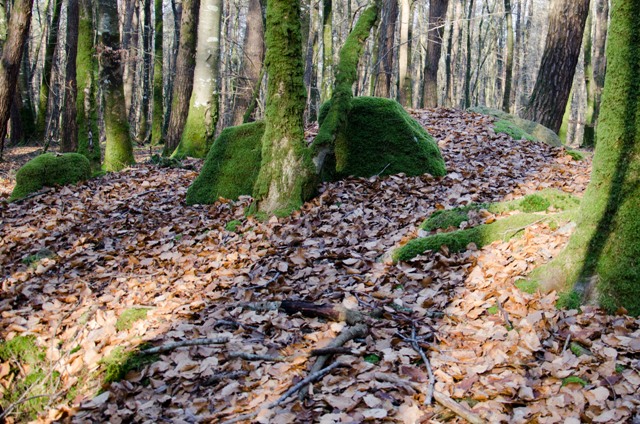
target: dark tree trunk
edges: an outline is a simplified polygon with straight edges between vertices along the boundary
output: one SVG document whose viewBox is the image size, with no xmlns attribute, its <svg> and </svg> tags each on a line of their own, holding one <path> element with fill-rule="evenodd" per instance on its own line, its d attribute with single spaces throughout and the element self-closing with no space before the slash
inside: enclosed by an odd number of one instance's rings
<svg viewBox="0 0 640 424">
<path fill-rule="evenodd" d="M 78 132 L 77 119 L 76 98 L 77 94 L 76 65 L 78 42 L 79 20 L 79 9 L 78 0 L 67 0 L 67 34 L 66 39 L 67 57 L 63 113 L 63 122 L 61 130 L 61 137 L 60 150 L 63 152 L 75 152 L 78 147 Z"/>
<path fill-rule="evenodd" d="M 508 113 L 510 112 L 513 67 L 514 59 L 514 35 L 512 13 L 510 0 L 504 0 L 505 20 L 507 35 L 505 57 L 506 55 L 505 66 L 505 81 L 502 105 L 502 110 Z"/>
<path fill-rule="evenodd" d="M 156 145 L 163 139 L 163 119 L 164 117 L 163 96 L 163 11 L 162 0 L 155 0 L 154 6 L 155 10 L 154 52 L 153 87 L 152 136 L 152 144 Z"/>
<path fill-rule="evenodd" d="M 375 96 L 390 98 L 391 90 L 391 83 L 393 79 L 394 46 L 396 22 L 398 18 L 399 9 L 398 6 L 398 0 L 384 0 L 381 10 L 381 21 L 378 30 L 378 48 L 376 69 L 375 76 L 376 80 L 375 87 Z"/>
<path fill-rule="evenodd" d="M 471 44 L 471 23 L 473 15 L 474 9 L 474 0 L 469 0 L 467 17 L 466 28 L 466 55 L 464 87 L 464 102 L 463 106 L 465 109 L 471 107 L 471 72 L 472 68 L 471 63 L 472 59 Z"/>
<path fill-rule="evenodd" d="M 549 14 L 550 19 L 549 30 L 538 76 L 527 108 L 523 117 L 541 124 L 558 133 L 562 124 L 562 120 L 570 93 L 583 38 L 583 33 L 589 9 L 589 0 L 553 0 L 550 7 Z"/>
<path fill-rule="evenodd" d="M 199 12 L 200 0 L 184 0 L 182 7 L 182 15 L 180 27 L 180 41 L 176 65 L 175 78 L 173 82 L 173 89 L 171 113 L 163 154 L 167 156 L 171 155 L 180 142 L 182 133 L 188 114 L 190 99 L 193 87 L 193 80 L 196 58 L 197 25 Z"/>
<path fill-rule="evenodd" d="M 4 142 L 7 131 L 7 126 L 10 116 L 11 108 L 17 84 L 18 78 L 26 37 L 29 31 L 33 0 L 16 0 L 13 4 L 12 11 L 8 27 L 8 34 L 6 42 L 4 46 L 0 63 L 0 161 L 3 156 Z"/>
<path fill-rule="evenodd" d="M 425 73 L 423 93 L 423 106 L 432 108 L 438 106 L 438 93 L 437 84 L 438 66 L 441 54 L 445 21 L 449 0 L 431 0 L 429 7 L 429 27 L 427 47 L 427 52 L 425 60 Z M 451 37 L 450 35 L 449 49 L 451 45 Z"/>
</svg>

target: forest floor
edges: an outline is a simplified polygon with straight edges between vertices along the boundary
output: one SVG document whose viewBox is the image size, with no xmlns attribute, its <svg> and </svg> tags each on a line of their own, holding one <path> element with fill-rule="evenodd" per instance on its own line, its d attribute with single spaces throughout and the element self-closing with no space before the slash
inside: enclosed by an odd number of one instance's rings
<svg viewBox="0 0 640 424">
<path fill-rule="evenodd" d="M 243 216 L 250 199 L 205 206 L 184 206 L 185 191 L 198 172 L 143 164 L 72 187 L 64 187 L 17 204 L 0 204 L 0 339 L 32 343 L 41 355 L 25 355 L 17 343 L 0 345 L 0 402 L 11 421 L 134 422 L 323 422 L 465 422 L 461 415 L 490 422 L 637 422 L 640 405 L 640 320 L 620 314 L 609 316 L 590 306 L 577 310 L 556 310 L 556 294 L 524 293 L 513 285 L 535 267 L 549 261 L 564 247 L 572 227 L 552 229 L 542 221 L 523 229 L 520 237 L 453 255 L 444 248 L 395 265 L 378 261 L 386 252 L 417 234 L 417 227 L 432 211 L 477 202 L 507 200 L 550 187 L 581 195 L 589 180 L 590 160 L 574 161 L 564 150 L 493 133 L 490 117 L 445 109 L 412 111 L 414 115 L 438 141 L 450 172 L 444 178 L 395 176 L 354 179 L 323 185 L 319 196 L 290 217 L 262 222 Z M 305 390 L 306 400 L 294 395 L 276 402 L 293 385 L 307 376 L 317 358 L 310 353 L 353 329 L 348 324 L 279 311 L 276 302 L 301 300 L 381 313 L 380 318 L 367 320 L 369 334 L 346 343 L 332 359 L 340 364 Z M 174 347 L 158 355 L 141 356 L 135 349 L 204 338 L 216 339 L 205 345 Z M 437 403 L 423 404 L 431 389 L 423 352 L 433 371 Z"/>
</svg>

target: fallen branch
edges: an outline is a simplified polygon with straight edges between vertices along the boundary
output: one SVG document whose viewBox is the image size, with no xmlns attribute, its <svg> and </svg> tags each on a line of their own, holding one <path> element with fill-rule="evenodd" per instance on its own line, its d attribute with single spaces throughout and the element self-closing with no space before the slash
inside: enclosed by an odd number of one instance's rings
<svg viewBox="0 0 640 424">
<path fill-rule="evenodd" d="M 569 333 L 566 340 L 565 341 L 561 354 L 564 354 L 568 348 L 570 343 L 571 338 L 571 334 Z"/>
<path fill-rule="evenodd" d="M 198 346 L 216 344 L 223 344 L 229 341 L 229 337 L 221 337 L 217 338 L 206 338 L 189 340 L 185 340 L 177 342 L 167 343 L 167 344 L 151 348 L 140 350 L 140 353 L 144 355 L 148 355 L 168 352 L 181 347 L 190 346 Z"/>
<path fill-rule="evenodd" d="M 363 324 L 359 324 L 352 327 L 347 328 L 326 346 L 327 349 L 334 349 L 342 346 L 352 339 L 366 337 L 369 330 L 367 325 Z M 317 373 L 321 370 L 332 355 L 330 354 L 326 354 L 318 357 L 310 371 L 310 375 L 313 375 Z M 300 390 L 300 398 L 303 400 L 307 393 L 303 390 Z M 308 385 L 304 384 L 300 389 L 305 389 Z"/>
<path fill-rule="evenodd" d="M 221 372 L 213 375 L 207 379 L 204 383 L 205 386 L 212 385 L 217 383 L 223 380 L 230 379 L 236 379 L 247 375 L 249 373 L 244 370 L 238 370 L 240 371 Z"/>
<path fill-rule="evenodd" d="M 429 382 L 425 398 L 425 404 L 429 406 L 432 402 L 435 385 L 435 377 L 432 371 L 430 363 L 426 355 L 423 350 L 420 346 L 420 342 L 416 335 L 415 325 L 413 324 L 411 337 L 405 336 L 400 333 L 397 333 L 404 341 L 409 342 L 414 350 L 419 354 L 425 365 L 428 374 Z"/>
<path fill-rule="evenodd" d="M 509 330 L 514 328 L 509 318 L 508 312 L 504 309 L 498 297 L 497 301 L 497 305 L 504 319 Z"/>
<path fill-rule="evenodd" d="M 310 351 L 310 356 L 321 356 L 328 355 L 345 354 L 349 354 L 351 355 L 358 354 L 351 349 L 344 347 L 336 347 L 334 348 L 324 348 L 314 349 Z"/>
<path fill-rule="evenodd" d="M 316 304 L 311 302 L 295 301 L 286 300 L 281 302 L 279 309 L 290 315 L 298 312 L 307 317 L 318 317 L 337 322 L 346 322 L 350 325 L 354 325 L 362 322 L 366 320 L 367 316 L 358 311 L 346 308 L 340 305 L 322 304 Z"/>
<path fill-rule="evenodd" d="M 282 356 L 271 355 L 263 354 L 255 354 L 244 352 L 232 352 L 228 354 L 229 358 L 238 358 L 247 360 L 252 361 L 260 361 L 260 360 L 264 361 L 281 362 L 286 359 Z"/>
</svg>

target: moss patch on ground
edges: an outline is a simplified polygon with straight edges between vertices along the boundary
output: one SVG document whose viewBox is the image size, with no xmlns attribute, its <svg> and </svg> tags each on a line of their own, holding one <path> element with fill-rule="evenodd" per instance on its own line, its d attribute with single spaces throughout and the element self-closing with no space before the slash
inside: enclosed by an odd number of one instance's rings
<svg viewBox="0 0 640 424">
<path fill-rule="evenodd" d="M 562 144 L 560 138 L 551 130 L 535 122 L 524 119 L 517 116 L 508 114 L 500 110 L 488 108 L 481 106 L 480 106 L 469 109 L 469 111 L 481 114 L 495 117 L 498 121 L 495 126 L 498 127 L 498 122 L 505 121 L 511 124 L 511 127 L 516 128 L 534 139 L 555 147 L 560 147 Z M 495 132 L 505 132 L 510 135 L 512 135 L 505 131 L 499 131 L 497 127 Z M 502 126 L 507 125 L 503 123 Z"/>
<path fill-rule="evenodd" d="M 8 201 L 14 201 L 25 197 L 30 194 L 35 192 L 46 186 L 51 187 L 58 185 L 74 184 L 87 179 L 91 178 L 91 166 L 89 161 L 85 156 L 75 153 L 56 154 L 50 153 L 45 153 L 27 162 L 23 167 L 19 169 L 16 175 L 16 185 Z"/>
<path fill-rule="evenodd" d="M 128 330 L 132 328 L 133 324 L 137 321 L 141 320 L 146 319 L 149 308 L 131 308 L 122 312 L 122 313 L 118 318 L 115 325 L 116 330 L 119 331 Z"/>
<path fill-rule="evenodd" d="M 571 210 L 576 209 L 579 205 L 580 200 L 576 197 L 570 194 L 554 189 L 546 189 L 515 200 L 490 204 L 484 203 L 473 203 L 465 206 L 447 210 L 435 211 L 421 226 L 422 230 L 433 231 L 439 229 L 458 228 L 462 222 L 469 220 L 469 211 L 478 211 L 483 209 L 495 214 L 516 211 L 528 213 L 547 211 L 551 207 L 556 210 Z"/>
<path fill-rule="evenodd" d="M 138 350 L 130 351 L 126 350 L 122 347 L 115 347 L 107 357 L 103 358 L 100 362 L 102 366 L 102 377 L 103 385 L 107 385 L 111 383 L 123 380 L 130 371 L 138 371 L 159 359 L 159 355 L 147 355 L 143 354 Z M 141 345 L 141 348 L 146 347 Z"/>
<path fill-rule="evenodd" d="M 265 123 L 260 121 L 224 129 L 210 149 L 201 172 L 188 189 L 186 198 L 187 204 L 210 204 L 221 198 L 236 199 L 242 195 L 251 195 L 259 172 L 262 156 L 261 152 L 262 148 L 261 140 L 265 129 Z"/>
<path fill-rule="evenodd" d="M 12 383 L 7 387 L 0 386 L 0 409 L 8 412 L 18 422 L 24 422 L 36 419 L 39 413 L 43 411 L 49 402 L 49 397 L 55 392 L 59 378 L 59 373 L 48 369 L 49 364 L 46 358 L 44 349 L 37 345 L 35 336 L 19 336 L 10 340 L 0 343 L 0 363 L 8 362 L 10 366 L 10 373 L 14 377 L 4 380 Z M 17 404 L 12 411 L 7 411 L 8 407 L 19 401 L 23 397 L 28 400 Z"/>
<path fill-rule="evenodd" d="M 446 171 L 444 161 L 436 142 L 396 101 L 382 98 L 370 97 L 357 97 L 352 99 L 346 126 L 336 135 L 333 159 L 328 161 L 322 176 L 323 180 L 336 180 L 347 176 L 368 177 L 376 175 L 388 175 L 402 173 L 413 176 L 429 173 L 435 176 L 445 175 Z M 331 106 L 331 102 L 326 102 L 321 108 L 319 120 L 321 126 Z"/>
<path fill-rule="evenodd" d="M 495 121 L 494 128 L 495 133 L 502 133 L 506 134 L 510 136 L 515 140 L 519 140 L 524 139 L 531 141 L 536 141 L 536 138 L 529 134 L 525 131 L 511 122 L 504 120 Z"/>
</svg>

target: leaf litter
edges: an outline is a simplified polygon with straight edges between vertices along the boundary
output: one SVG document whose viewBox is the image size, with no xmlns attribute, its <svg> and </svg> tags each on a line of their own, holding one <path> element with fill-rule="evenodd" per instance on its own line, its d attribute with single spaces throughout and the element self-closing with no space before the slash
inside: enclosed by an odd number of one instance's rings
<svg viewBox="0 0 640 424">
<path fill-rule="evenodd" d="M 640 375 L 640 320 L 623 315 L 608 316 L 588 305 L 580 310 L 555 310 L 556 294 L 524 293 L 513 285 L 535 267 L 552 259 L 567 242 L 571 228 L 553 229 L 541 222 L 524 229 L 522 237 L 457 254 L 430 251 L 407 263 L 389 264 L 379 260 L 386 252 L 418 234 L 418 226 L 432 211 L 478 202 L 510 200 L 551 186 L 580 196 L 589 181 L 590 159 L 576 162 L 563 150 L 494 133 L 489 117 L 450 109 L 414 110 L 413 114 L 438 141 L 450 172 L 445 178 L 393 176 L 346 180 L 323 185 L 319 196 L 290 217 L 261 222 L 243 214 L 251 198 L 187 208 L 183 199 L 196 171 L 141 165 L 72 187 L 64 187 L 18 204 L 0 205 L 0 259 L 2 286 L 0 293 L 0 339 L 31 335 L 46 352 L 47 367 L 60 378 L 37 422 L 219 422 L 253 414 L 246 422 L 277 423 L 300 422 L 465 422 L 440 404 L 424 405 L 429 377 L 420 355 L 404 337 L 413 331 L 433 369 L 436 389 L 489 422 L 618 422 L 638 419 Z M 381 317 L 371 321 L 368 336 L 351 340 L 333 359 L 342 365 L 307 387 L 305 400 L 293 395 L 273 408 L 265 408 L 309 374 L 315 360 L 310 351 L 328 346 L 347 324 L 285 313 L 264 305 L 285 300 L 341 305 L 361 312 L 380 311 Z M 110 357 L 137 349 L 205 338 L 225 339 L 224 343 L 178 347 L 159 354 L 151 364 L 131 367 L 123 380 L 106 384 L 100 378 Z M 0 392 L 28 373 L 14 358 L 0 364 Z M 116 323 L 124 313 L 143 308 L 147 314 L 124 328 Z M 7 422 L 27 420 L 16 412 L 7 416 Z M 224 229 L 232 220 L 234 232 Z"/>
</svg>

